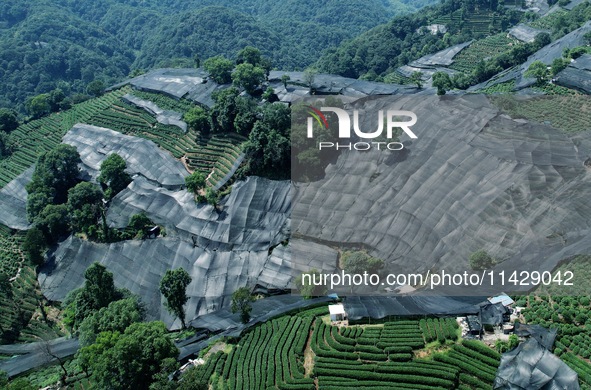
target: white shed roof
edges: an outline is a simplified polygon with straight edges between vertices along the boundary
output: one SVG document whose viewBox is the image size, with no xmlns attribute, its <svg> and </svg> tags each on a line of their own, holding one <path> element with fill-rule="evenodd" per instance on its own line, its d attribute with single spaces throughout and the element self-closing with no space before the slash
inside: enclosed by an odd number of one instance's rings
<svg viewBox="0 0 591 390">
<path fill-rule="evenodd" d="M 337 304 L 333 305 L 330 305 L 328 306 L 330 315 L 334 315 L 345 314 L 344 306 L 341 304 Z"/>
</svg>

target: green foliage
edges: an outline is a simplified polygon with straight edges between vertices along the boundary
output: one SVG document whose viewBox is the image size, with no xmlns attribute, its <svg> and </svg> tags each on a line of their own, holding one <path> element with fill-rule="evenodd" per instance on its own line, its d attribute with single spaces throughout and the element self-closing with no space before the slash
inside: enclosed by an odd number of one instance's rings
<svg viewBox="0 0 591 390">
<path fill-rule="evenodd" d="M 549 34 L 545 32 L 543 32 L 536 35 L 533 42 L 534 46 L 540 49 L 545 46 L 551 43 L 551 38 Z"/>
<path fill-rule="evenodd" d="M 474 270 L 482 270 L 490 268 L 496 264 L 496 260 L 491 256 L 484 250 L 478 250 L 470 255 L 469 260 L 470 267 Z"/>
<path fill-rule="evenodd" d="M 41 94 L 27 100 L 25 105 L 27 112 L 33 119 L 37 119 L 50 113 L 51 111 L 51 107 L 49 101 L 49 94 Z"/>
<path fill-rule="evenodd" d="M 117 332 L 104 332 L 100 334 L 95 343 L 80 350 L 78 354 L 78 358 L 83 366 L 92 371 L 92 378 L 97 384 L 99 388 L 128 390 L 143 389 L 148 389 L 162 371 L 169 370 L 174 370 L 174 361 L 178 355 L 178 350 L 167 335 L 166 328 L 162 322 L 149 322 L 147 323 L 133 323 L 121 334 Z"/>
<path fill-rule="evenodd" d="M 142 321 L 145 314 L 145 310 L 137 296 L 127 298 L 111 302 L 107 307 L 103 307 L 98 311 L 87 317 L 81 323 L 79 329 L 79 338 L 81 346 L 85 347 L 95 343 L 97 336 L 102 332 L 116 332 L 123 333 L 127 327 L 134 323 Z"/>
<path fill-rule="evenodd" d="M 197 194 L 199 190 L 203 189 L 205 185 L 206 181 L 204 174 L 198 171 L 195 171 L 190 175 L 185 178 L 185 181 L 188 191 L 192 192 L 195 194 Z"/>
<path fill-rule="evenodd" d="M 9 132 L 17 128 L 19 124 L 16 112 L 12 110 L 4 108 L 0 108 L 0 131 Z"/>
<path fill-rule="evenodd" d="M 11 147 L 10 147 L 7 134 L 3 132 L 0 132 L 0 159 L 10 155 L 11 153 Z"/>
<path fill-rule="evenodd" d="M 551 73 L 554 77 L 555 76 L 560 72 L 566 68 L 570 62 L 566 59 L 560 58 L 555 58 L 552 63 L 551 68 Z"/>
<path fill-rule="evenodd" d="M 502 7 L 498 7 L 496 2 L 477 1 L 468 3 L 448 0 L 415 14 L 394 18 L 387 23 L 376 27 L 341 45 L 336 49 L 327 49 L 317 64 L 320 71 L 356 78 L 372 72 L 383 76 L 394 71 L 398 67 L 407 64 L 413 60 L 453 45 L 465 42 L 475 37 L 505 30 L 518 22 L 521 16 L 517 11 Z M 443 40 L 440 35 L 427 33 L 421 28 L 432 23 L 444 24 L 449 30 Z"/>
<path fill-rule="evenodd" d="M 204 61 L 203 65 L 204 69 L 208 71 L 211 78 L 215 81 L 220 84 L 225 84 L 231 82 L 231 72 L 234 67 L 234 63 L 230 60 L 221 55 L 217 55 L 219 56 L 211 57 Z"/>
<path fill-rule="evenodd" d="M 105 89 L 105 85 L 103 81 L 101 80 L 93 80 L 87 85 L 86 89 L 86 93 L 94 97 L 98 97 L 102 95 L 103 94 Z"/>
<path fill-rule="evenodd" d="M 239 312 L 243 323 L 248 323 L 250 319 L 250 313 L 252 309 L 251 303 L 255 300 L 250 291 L 247 287 L 241 287 L 232 294 L 231 309 L 233 313 Z"/>
<path fill-rule="evenodd" d="M 68 198 L 67 205 L 71 221 L 72 230 L 75 232 L 82 232 L 86 234 L 90 237 L 96 236 L 97 229 L 96 225 L 102 213 L 102 206 L 103 193 L 97 185 L 89 182 L 81 182 L 68 191 Z"/>
<path fill-rule="evenodd" d="M 341 262 L 345 271 L 351 274 L 363 274 L 365 271 L 369 274 L 379 273 L 383 269 L 385 262 L 381 259 L 372 257 L 365 252 L 361 251 L 343 251 L 341 258 Z"/>
<path fill-rule="evenodd" d="M 445 95 L 446 91 L 450 89 L 453 85 L 451 80 L 449 74 L 442 72 L 435 72 L 432 77 L 432 84 L 437 90 L 437 95 Z"/>
<path fill-rule="evenodd" d="M 262 98 L 267 101 L 271 101 L 275 92 L 273 88 L 269 86 L 264 92 L 262 95 Z"/>
<path fill-rule="evenodd" d="M 538 84 L 542 84 L 546 82 L 548 78 L 549 74 L 547 67 L 547 65 L 542 62 L 537 60 L 530 65 L 524 75 L 531 77 L 535 77 Z"/>
<path fill-rule="evenodd" d="M 249 139 L 245 147 L 245 151 L 250 162 L 250 169 L 253 174 L 264 175 L 268 177 L 283 178 L 288 177 L 290 170 L 291 149 L 290 136 L 290 112 L 289 108 L 282 104 L 267 104 L 262 111 L 262 119 L 256 122 L 249 136 Z"/>
<path fill-rule="evenodd" d="M 54 243 L 59 239 L 69 234 L 70 230 L 70 214 L 68 208 L 65 204 L 60 204 L 56 205 L 52 204 L 48 204 L 43 209 L 35 218 L 34 221 L 36 225 L 44 233 L 48 243 Z"/>
<path fill-rule="evenodd" d="M 180 268 L 175 270 L 167 270 L 160 283 L 159 290 L 166 300 L 166 306 L 170 312 L 180 319 L 183 329 L 186 327 L 185 320 L 185 312 L 183 307 L 188 300 L 188 296 L 186 294 L 186 288 L 191 282 L 191 277 L 184 269 Z"/>
<path fill-rule="evenodd" d="M 14 380 L 9 382 L 9 383 L 2 387 L 2 389 L 7 390 L 36 390 L 37 388 L 32 385 L 27 379 L 23 378 L 18 378 Z"/>
<path fill-rule="evenodd" d="M 73 329 L 77 329 L 84 320 L 86 318 L 102 308 L 106 307 L 112 302 L 121 298 L 121 292 L 117 291 L 114 285 L 113 274 L 107 270 L 104 266 L 98 263 L 93 263 L 85 272 L 85 283 L 83 287 L 71 292 L 64 302 L 65 308 L 65 317 L 64 322 Z"/>
<path fill-rule="evenodd" d="M 59 204 L 65 202 L 68 190 L 76 184 L 79 171 L 77 165 L 81 162 L 80 157 L 75 147 L 69 145 L 61 144 L 49 152 L 44 154 L 39 157 L 31 182 L 26 187 L 29 194 L 27 206 L 27 214 L 30 221 L 34 220 L 37 215 L 49 204 Z"/>
<path fill-rule="evenodd" d="M 287 87 L 288 81 L 291 79 L 289 75 L 287 74 L 283 74 L 281 77 L 281 81 L 283 84 L 286 89 Z"/>
<path fill-rule="evenodd" d="M 245 64 L 249 64 L 255 67 L 259 67 L 263 68 L 267 73 L 270 69 L 270 61 L 262 57 L 261 51 L 257 48 L 251 46 L 246 46 L 236 54 L 236 65 Z"/>
<path fill-rule="evenodd" d="M 147 230 L 155 225 L 153 221 L 148 218 L 145 213 L 140 213 L 138 214 L 134 214 L 130 219 L 128 226 L 127 231 L 131 230 L 128 237 L 125 239 L 133 238 L 137 238 L 144 239 L 146 234 Z"/>
<path fill-rule="evenodd" d="M 183 118 L 190 128 L 196 131 L 201 132 L 205 134 L 209 134 L 211 126 L 209 118 L 209 114 L 206 109 L 200 106 L 195 106 L 185 113 Z"/>
<path fill-rule="evenodd" d="M 416 71 L 411 74 L 410 81 L 411 82 L 415 84 L 416 84 L 417 88 L 422 88 L 422 76 L 423 76 L 422 72 L 418 71 Z"/>
<path fill-rule="evenodd" d="M 100 174 L 96 180 L 106 189 L 105 194 L 109 200 L 126 187 L 131 181 L 130 175 L 125 171 L 126 167 L 126 162 L 120 155 L 113 153 L 108 156 L 101 164 L 100 170 Z"/>
<path fill-rule="evenodd" d="M 46 245 L 46 241 L 45 237 L 40 229 L 33 227 L 27 231 L 22 247 L 23 251 L 27 254 L 27 257 L 30 262 L 35 265 L 42 265 L 44 261 L 44 253 Z"/>
<path fill-rule="evenodd" d="M 219 199 L 218 197 L 218 193 L 212 188 L 207 188 L 205 192 L 205 199 L 207 203 L 215 207 L 217 204 Z"/>
<path fill-rule="evenodd" d="M 236 103 L 237 99 L 243 99 L 238 96 L 240 92 L 235 88 L 229 88 L 224 90 L 215 92 L 212 96 L 215 102 L 215 104 L 211 111 L 211 115 L 212 129 L 216 132 L 229 132 L 233 131 L 233 125 L 236 115 L 237 107 Z"/>
</svg>

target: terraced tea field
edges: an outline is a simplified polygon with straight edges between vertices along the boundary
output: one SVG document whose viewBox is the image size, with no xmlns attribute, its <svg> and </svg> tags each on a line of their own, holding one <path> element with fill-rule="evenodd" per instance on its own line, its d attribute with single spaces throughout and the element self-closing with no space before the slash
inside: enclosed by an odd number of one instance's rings
<svg viewBox="0 0 591 390">
<path fill-rule="evenodd" d="M 63 136 L 76 123 L 85 122 L 98 111 L 105 109 L 115 102 L 130 89 L 122 88 L 99 97 L 73 106 L 70 110 L 27 123 L 20 126 L 10 134 L 10 139 L 16 148 L 8 158 L 0 160 L 0 188 L 5 185 L 36 162 L 39 155 L 50 150 L 60 143 Z"/>
<path fill-rule="evenodd" d="M 456 70 L 468 73 L 472 72 L 476 68 L 480 61 L 496 57 L 499 55 L 509 51 L 516 45 L 521 44 L 516 40 L 507 38 L 506 33 L 499 33 L 474 42 L 455 56 L 454 61 L 450 68 Z"/>
<path fill-rule="evenodd" d="M 214 389 L 318 389 L 341 390 L 365 388 L 380 389 L 431 389 L 435 388 L 456 389 L 490 389 L 501 357 L 498 353 L 480 342 L 470 341 L 457 342 L 458 330 L 455 319 L 400 320 L 379 325 L 339 327 L 328 325 L 322 318 L 314 316 L 325 314 L 326 307 L 293 316 L 285 316 L 263 324 L 249 331 L 227 355 L 221 351 L 209 357 L 205 365 L 198 367 L 198 377 L 209 380 Z"/>
<path fill-rule="evenodd" d="M 163 149 L 169 151 L 175 158 L 183 159 L 189 169 L 202 171 L 208 178 L 207 183 L 211 186 L 216 185 L 230 170 L 242 152 L 242 145 L 247 139 L 236 134 L 220 134 L 204 137 L 192 130 L 185 133 L 176 126 L 169 126 L 158 123 L 155 118 L 143 110 L 119 101 L 90 118 L 87 123 L 98 126 L 109 128 L 126 134 L 148 139 L 159 145 Z M 151 99 L 162 108 L 167 107 L 173 109 L 184 108 L 185 103 L 180 102 L 175 106 L 174 100 L 167 97 L 154 94 L 140 93 L 138 97 Z M 156 99 L 153 95 L 160 96 Z"/>
<path fill-rule="evenodd" d="M 527 99 L 521 99 L 511 96 L 500 96 L 492 98 L 494 103 L 514 118 L 523 118 L 537 122 L 549 124 L 567 133 L 573 133 L 585 131 L 591 129 L 591 102 L 587 96 L 583 95 L 572 95 L 562 96 L 559 95 L 555 96 L 543 96 Z M 560 107 L 560 110 L 556 110 L 555 107 Z"/>
<path fill-rule="evenodd" d="M 462 31 L 468 32 L 469 31 L 475 34 L 482 34 L 486 35 L 492 33 L 491 29 L 498 31 L 501 27 L 500 18 L 495 17 L 495 13 L 488 10 L 477 10 L 466 15 L 465 19 L 462 19 L 462 10 L 457 10 L 452 13 L 443 17 L 440 17 L 430 23 L 458 26 L 462 26 Z"/>
<path fill-rule="evenodd" d="M 190 167 L 201 171 L 208 176 L 207 183 L 212 186 L 219 182 L 231 169 L 233 165 L 242 153 L 242 148 L 246 138 L 236 134 L 225 134 L 221 135 L 215 135 L 211 137 L 199 137 L 197 149 L 187 154 L 187 162 Z"/>
<path fill-rule="evenodd" d="M 532 22 L 528 23 L 531 27 L 541 29 L 553 30 L 557 23 L 560 23 L 562 17 L 568 14 L 568 11 L 562 10 L 564 9 L 560 9 L 554 12 L 553 12 L 546 16 L 540 18 Z"/>
</svg>

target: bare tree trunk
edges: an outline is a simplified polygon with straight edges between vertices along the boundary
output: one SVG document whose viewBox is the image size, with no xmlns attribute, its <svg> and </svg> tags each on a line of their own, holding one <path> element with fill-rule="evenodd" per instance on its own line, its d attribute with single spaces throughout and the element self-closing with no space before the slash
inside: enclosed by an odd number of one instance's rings
<svg viewBox="0 0 591 390">
<path fill-rule="evenodd" d="M 68 373 L 65 367 L 65 362 L 56 354 L 52 350 L 51 345 L 47 340 L 41 341 L 41 352 L 46 356 L 48 364 L 51 360 L 56 359 L 64 374 L 60 377 L 60 383 L 62 386 L 66 386 L 66 381 L 68 377 Z"/>
</svg>

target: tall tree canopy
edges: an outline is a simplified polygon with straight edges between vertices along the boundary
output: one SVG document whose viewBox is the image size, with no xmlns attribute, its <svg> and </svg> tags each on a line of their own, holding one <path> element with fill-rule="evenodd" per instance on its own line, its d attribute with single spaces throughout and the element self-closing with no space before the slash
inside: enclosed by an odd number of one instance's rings
<svg viewBox="0 0 591 390">
<path fill-rule="evenodd" d="M 60 204 L 66 202 L 68 190 L 77 183 L 79 171 L 78 165 L 81 161 L 80 157 L 75 147 L 64 144 L 60 144 L 54 149 L 40 156 L 37 163 L 31 182 L 25 187 L 29 193 L 27 207 L 27 216 L 31 221 L 49 204 Z"/>
<path fill-rule="evenodd" d="M 166 300 L 166 306 L 170 312 L 180 319 L 183 328 L 186 327 L 184 306 L 188 300 L 188 297 L 185 290 L 191 281 L 190 275 L 184 269 L 180 268 L 175 270 L 167 270 L 160 283 L 160 291 Z"/>
<path fill-rule="evenodd" d="M 100 169 L 100 174 L 97 180 L 102 185 L 105 190 L 105 195 L 109 200 L 126 187 L 131 181 L 130 175 L 125 171 L 127 166 L 125 160 L 120 155 L 113 153 L 108 156 L 101 164 Z"/>
</svg>

